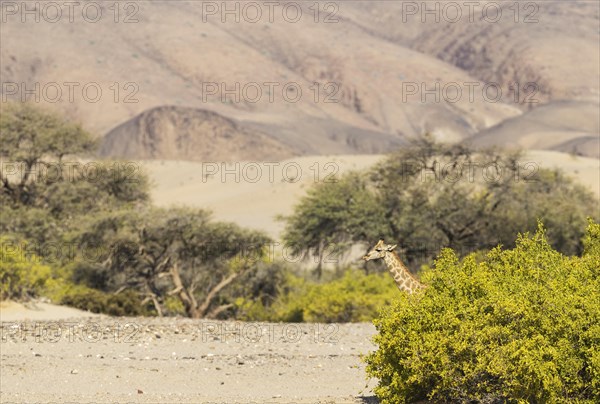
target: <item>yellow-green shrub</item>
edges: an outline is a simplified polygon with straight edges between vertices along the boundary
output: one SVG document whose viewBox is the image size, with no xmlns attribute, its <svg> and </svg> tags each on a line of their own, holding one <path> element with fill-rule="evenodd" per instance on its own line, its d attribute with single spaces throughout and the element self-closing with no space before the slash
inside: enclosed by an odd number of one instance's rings
<svg viewBox="0 0 600 404">
<path fill-rule="evenodd" d="M 0 300 L 10 299 L 17 300 L 22 300 L 39 296 L 43 289 L 47 280 L 51 274 L 51 268 L 41 263 L 40 259 L 34 254 L 27 251 L 26 244 L 12 241 L 4 237 L 0 239 Z"/>
<path fill-rule="evenodd" d="M 435 268 L 424 273 L 424 282 L 430 286 L 424 291 L 410 296 L 404 295 L 374 323 L 380 333 L 374 339 L 380 348 L 366 357 L 368 375 L 380 379 L 375 391 L 383 403 L 412 402 L 425 399 L 450 401 L 517 402 L 545 403 L 578 400 L 582 402 L 600 402 L 600 226 L 590 222 L 585 241 L 586 250 L 582 257 L 566 257 L 555 251 L 548 245 L 541 225 L 534 237 L 520 236 L 513 250 L 493 249 L 480 263 L 471 255 L 460 262 L 452 250 L 444 250 L 436 260 Z"/>
<path fill-rule="evenodd" d="M 346 272 L 343 277 L 328 283 L 313 285 L 304 297 L 303 316 L 305 322 L 355 322 L 370 321 L 377 316 L 383 307 L 390 304 L 397 296 L 399 291 L 388 273 L 367 275 L 360 271 L 355 270 Z"/>
<path fill-rule="evenodd" d="M 284 292 L 280 294 L 270 307 L 265 307 L 258 303 L 238 300 L 240 319 L 249 320 L 287 321 L 296 322 L 351 322 L 370 321 L 375 318 L 383 307 L 390 304 L 394 298 L 398 296 L 399 292 L 391 277 L 386 274 L 373 274 L 367 275 L 357 270 L 348 270 L 341 278 L 325 283 L 313 283 L 293 275 L 288 275 Z"/>
</svg>

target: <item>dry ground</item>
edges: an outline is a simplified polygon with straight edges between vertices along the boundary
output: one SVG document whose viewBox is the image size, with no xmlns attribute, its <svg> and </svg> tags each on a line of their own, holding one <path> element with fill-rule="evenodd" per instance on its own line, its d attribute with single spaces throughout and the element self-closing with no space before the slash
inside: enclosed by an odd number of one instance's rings
<svg viewBox="0 0 600 404">
<path fill-rule="evenodd" d="M 377 403 L 371 390 L 376 381 L 367 382 L 360 356 L 375 348 L 370 339 L 376 329 L 370 324 L 282 324 L 198 321 L 186 319 L 116 318 L 95 315 L 50 305 L 41 305 L 40 310 L 30 310 L 14 304 L 0 311 L 2 327 L 0 385 L 1 403 L 24 402 L 64 402 L 215 403 L 253 402 L 262 403 Z"/>
</svg>

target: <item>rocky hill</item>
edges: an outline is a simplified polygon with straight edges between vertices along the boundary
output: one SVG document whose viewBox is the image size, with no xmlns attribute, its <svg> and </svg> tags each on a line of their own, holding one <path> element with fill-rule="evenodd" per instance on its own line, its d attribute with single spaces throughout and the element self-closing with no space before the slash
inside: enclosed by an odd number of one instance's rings
<svg viewBox="0 0 600 404">
<path fill-rule="evenodd" d="M 598 118 L 599 106 L 593 103 L 581 101 L 559 101 L 546 104 L 511 119 L 506 120 L 492 127 L 482 131 L 470 139 L 473 145 L 485 147 L 489 146 L 518 147 L 526 149 L 543 149 L 561 151 L 577 155 L 600 158 L 600 122 Z"/>
<path fill-rule="evenodd" d="M 141 159 L 199 160 L 204 159 L 209 161 L 258 159 L 263 160 L 279 160 L 295 155 L 293 150 L 265 134 L 245 127 L 232 120 L 210 111 L 180 107 L 157 107 L 143 113 L 113 129 L 106 135 L 100 151 L 100 155 Z"/>
</svg>

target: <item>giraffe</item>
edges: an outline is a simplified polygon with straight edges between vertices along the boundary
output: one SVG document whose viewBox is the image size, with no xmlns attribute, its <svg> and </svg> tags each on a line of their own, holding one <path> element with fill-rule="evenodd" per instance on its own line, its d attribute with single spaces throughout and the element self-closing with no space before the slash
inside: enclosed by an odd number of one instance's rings
<svg viewBox="0 0 600 404">
<path fill-rule="evenodd" d="M 410 293 L 427 286 L 422 284 L 415 278 L 411 275 L 409 271 L 395 252 L 393 251 L 396 245 L 385 245 L 383 240 L 379 240 L 379 241 L 372 250 L 367 253 L 363 258 L 366 261 L 383 258 L 387 266 L 389 271 L 392 275 L 396 284 L 401 291 L 406 291 Z"/>
</svg>

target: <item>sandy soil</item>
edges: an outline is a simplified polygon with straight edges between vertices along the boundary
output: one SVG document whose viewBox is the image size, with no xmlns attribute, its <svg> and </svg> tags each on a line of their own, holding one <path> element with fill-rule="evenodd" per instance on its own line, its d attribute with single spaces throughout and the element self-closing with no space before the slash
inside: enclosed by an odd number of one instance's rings
<svg viewBox="0 0 600 404">
<path fill-rule="evenodd" d="M 267 403 L 376 403 L 371 388 L 376 384 L 375 380 L 367 381 L 360 355 L 375 349 L 369 338 L 376 332 L 372 324 L 278 324 L 143 318 L 111 318 L 73 310 L 71 319 L 62 318 L 67 308 L 49 305 L 33 310 L 13 305 L 0 310 L 2 338 L 1 342 L 0 399 L 1 403 L 24 402 L 59 402 L 222 403 L 247 402 Z"/>
<path fill-rule="evenodd" d="M 160 206 L 185 205 L 212 210 L 216 219 L 234 222 L 242 226 L 265 231 L 275 239 L 279 239 L 284 223 L 276 220 L 276 215 L 289 215 L 293 213 L 294 206 L 312 185 L 330 180 L 330 174 L 341 175 L 352 170 L 365 170 L 386 157 L 381 155 L 343 155 L 341 156 L 306 156 L 280 161 L 270 166 L 263 162 L 240 162 L 224 167 L 219 163 L 207 163 L 176 161 L 144 161 L 139 163 L 148 173 L 154 184 L 151 193 L 153 203 Z M 600 159 L 573 156 L 566 153 L 542 150 L 527 151 L 521 162 L 524 167 L 550 168 L 559 168 L 572 178 L 590 188 L 595 195 L 600 196 Z M 525 174 L 532 173 L 526 169 Z"/>
<path fill-rule="evenodd" d="M 139 164 L 147 171 L 154 184 L 151 190 L 152 202 L 158 206 L 184 205 L 211 210 L 217 220 L 232 221 L 242 226 L 265 231 L 271 236 L 277 239 L 285 224 L 275 219 L 277 215 L 292 215 L 294 206 L 312 185 L 329 181 L 351 170 L 362 170 L 370 167 L 384 157 L 379 155 L 342 155 L 340 156 L 312 156 L 298 157 L 278 162 L 238 162 L 225 165 L 219 162 L 204 163 L 184 161 L 143 161 Z"/>
</svg>

